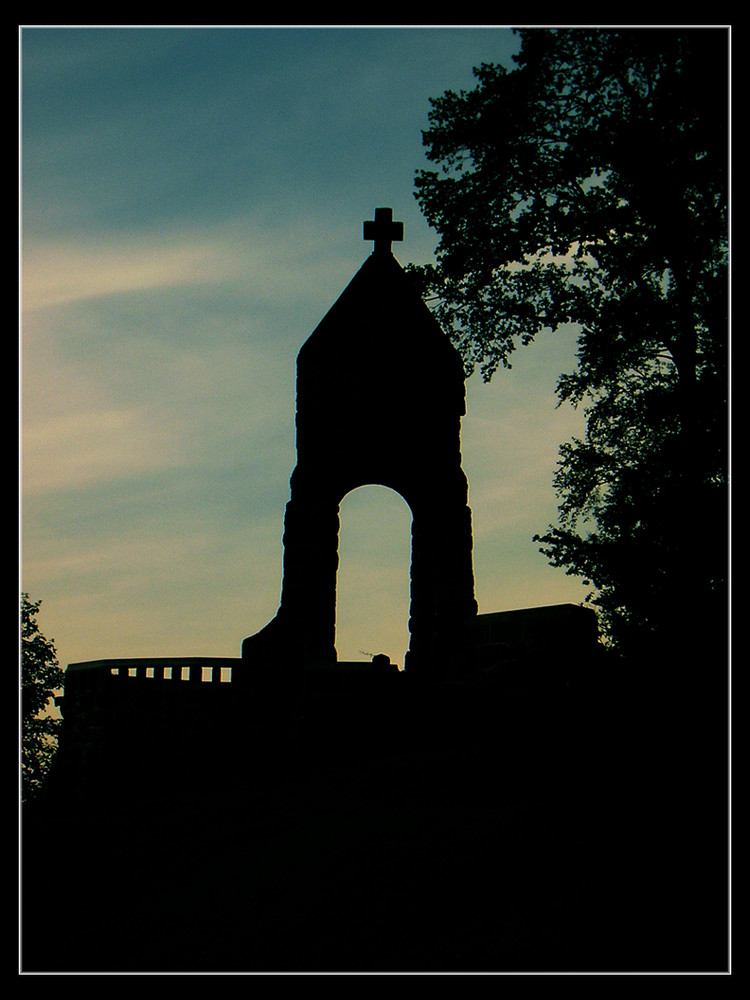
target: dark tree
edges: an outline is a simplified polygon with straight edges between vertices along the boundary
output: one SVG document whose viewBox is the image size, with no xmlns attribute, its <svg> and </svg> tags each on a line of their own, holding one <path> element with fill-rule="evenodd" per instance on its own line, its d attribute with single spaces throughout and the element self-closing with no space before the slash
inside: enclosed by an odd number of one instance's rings
<svg viewBox="0 0 750 1000">
<path fill-rule="evenodd" d="M 490 379 L 517 347 L 572 323 L 579 329 L 576 367 L 557 382 L 559 401 L 585 407 L 586 435 L 562 445 L 555 483 L 560 498 L 559 523 L 536 538 L 551 563 L 594 584 L 593 598 L 612 643 L 624 652 L 675 650 L 684 638 L 690 651 L 722 634 L 726 579 L 726 473 L 728 270 L 728 35 L 723 29 L 535 29 L 519 31 L 521 46 L 513 71 L 489 64 L 476 69 L 477 88 L 433 100 L 424 142 L 429 160 L 441 168 L 418 173 L 415 193 L 427 221 L 441 235 L 434 266 L 415 269 L 445 328 L 452 333 L 468 368 Z"/>
<path fill-rule="evenodd" d="M 24 802 L 36 797 L 43 791 L 57 747 L 57 737 L 60 721 L 46 713 L 54 692 L 62 687 L 64 675 L 58 664 L 54 642 L 46 638 L 40 631 L 36 619 L 42 601 L 32 602 L 26 593 L 21 594 L 21 727 L 22 749 L 22 797 Z"/>
</svg>

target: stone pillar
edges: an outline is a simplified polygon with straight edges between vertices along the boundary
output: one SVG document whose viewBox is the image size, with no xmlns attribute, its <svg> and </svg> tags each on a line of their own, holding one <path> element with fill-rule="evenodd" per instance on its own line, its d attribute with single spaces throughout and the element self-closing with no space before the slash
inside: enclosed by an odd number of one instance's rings
<svg viewBox="0 0 750 1000">
<path fill-rule="evenodd" d="M 443 666 L 458 662 L 463 625 L 476 614 L 472 557 L 472 533 L 467 481 L 461 468 L 460 425 L 465 409 L 464 375 L 460 358 L 392 254 L 389 243 L 370 256 L 299 352 L 297 363 L 296 463 L 285 517 L 283 579 L 279 612 L 269 625 L 243 642 L 243 660 L 261 670 L 335 660 L 336 579 L 338 567 L 339 505 L 347 493 L 360 486 L 377 483 L 400 493 L 412 511 L 410 637 L 407 670 L 431 671 L 439 659 Z"/>
</svg>

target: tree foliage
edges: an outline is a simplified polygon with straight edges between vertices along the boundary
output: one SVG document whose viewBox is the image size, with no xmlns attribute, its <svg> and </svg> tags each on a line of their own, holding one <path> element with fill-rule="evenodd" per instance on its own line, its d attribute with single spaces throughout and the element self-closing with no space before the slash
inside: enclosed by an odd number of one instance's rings
<svg viewBox="0 0 750 1000">
<path fill-rule="evenodd" d="M 39 629 L 36 618 L 42 601 L 32 602 L 26 593 L 21 594 L 21 701 L 22 797 L 25 802 L 39 795 L 43 790 L 57 747 L 57 735 L 60 721 L 46 713 L 54 691 L 62 688 L 64 675 L 58 664 L 54 642 L 46 638 Z"/>
<path fill-rule="evenodd" d="M 551 563 L 594 583 L 594 600 L 612 640 L 624 650 L 637 641 L 672 641 L 680 619 L 712 611 L 714 627 L 725 584 L 727 277 L 728 259 L 728 194 L 727 33 L 717 29 L 535 29 L 520 31 L 521 48 L 512 71 L 486 64 L 475 70 L 476 89 L 433 99 L 424 141 L 428 160 L 441 168 L 418 173 L 415 193 L 426 219 L 440 236 L 435 265 L 415 269 L 438 317 L 463 354 L 468 373 L 478 368 L 486 380 L 511 363 L 512 352 L 544 332 L 575 324 L 579 331 L 576 366 L 557 381 L 558 401 L 585 408 L 586 436 L 562 445 L 555 483 L 560 498 L 559 523 L 537 539 Z"/>
</svg>

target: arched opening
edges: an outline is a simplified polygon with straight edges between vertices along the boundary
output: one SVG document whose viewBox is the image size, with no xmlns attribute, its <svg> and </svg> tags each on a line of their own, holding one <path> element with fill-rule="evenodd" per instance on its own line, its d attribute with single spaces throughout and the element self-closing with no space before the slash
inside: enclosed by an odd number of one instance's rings
<svg viewBox="0 0 750 1000">
<path fill-rule="evenodd" d="M 408 625 L 410 590 L 411 510 L 399 494 L 383 486 L 369 485 L 354 490 L 345 497 L 340 508 L 339 565 L 337 580 L 336 647 L 339 660 L 365 660 L 378 653 L 385 653 L 402 668 L 409 643 Z"/>
</svg>

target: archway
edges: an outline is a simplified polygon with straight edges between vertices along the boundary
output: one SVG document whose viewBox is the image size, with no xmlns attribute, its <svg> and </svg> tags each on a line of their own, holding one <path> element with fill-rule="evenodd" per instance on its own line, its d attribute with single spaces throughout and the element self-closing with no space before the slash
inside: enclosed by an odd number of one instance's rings
<svg viewBox="0 0 750 1000">
<path fill-rule="evenodd" d="M 339 660 L 360 660 L 378 653 L 385 653 L 402 667 L 409 643 L 410 562 L 411 558 L 411 511 L 401 495 L 386 487 L 372 484 L 350 491 L 340 505 L 339 564 L 337 579 L 336 646 Z"/>
<path fill-rule="evenodd" d="M 296 462 L 284 518 L 284 553 L 281 601 L 274 620 L 242 643 L 243 659 L 265 669 L 299 669 L 337 661 L 336 616 L 340 505 L 349 492 L 372 482 L 388 487 L 402 496 L 412 515 L 410 542 L 409 644 L 404 669 L 414 673 L 451 670 L 459 661 L 465 625 L 477 612 L 473 581 L 471 516 L 467 480 L 461 468 L 460 427 L 465 410 L 464 372 L 460 357 L 421 298 L 416 287 L 390 252 L 389 234 L 384 245 L 372 253 L 298 352 L 296 390 Z"/>
</svg>

